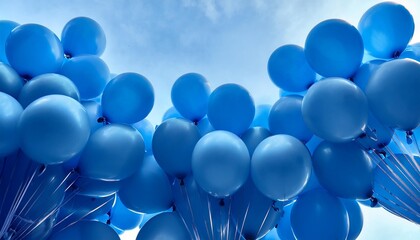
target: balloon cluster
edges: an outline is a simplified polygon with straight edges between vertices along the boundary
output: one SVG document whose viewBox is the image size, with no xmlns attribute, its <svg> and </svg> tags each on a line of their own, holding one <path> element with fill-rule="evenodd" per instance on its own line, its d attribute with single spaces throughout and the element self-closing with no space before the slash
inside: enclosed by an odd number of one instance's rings
<svg viewBox="0 0 420 240">
<path fill-rule="evenodd" d="M 188 73 L 179 77 L 172 86 L 171 99 L 174 107 L 168 110 L 156 127 L 146 119 L 154 104 L 154 89 L 148 79 L 137 73 L 110 74 L 109 68 L 100 57 L 105 50 L 106 38 L 101 26 L 91 18 L 79 17 L 71 20 L 64 26 L 60 40 L 49 28 L 36 24 L 19 24 L 9 21 L 0 21 L 0 239 L 117 239 L 123 231 L 140 227 L 138 239 L 261 239 L 275 227 L 281 239 L 356 239 L 362 229 L 363 221 L 359 203 L 382 207 L 397 215 L 420 224 L 419 188 L 420 170 L 420 151 L 417 139 L 420 135 L 420 44 L 407 45 L 414 33 L 414 17 L 401 5 L 385 1 L 370 8 L 362 17 L 357 28 L 342 19 L 332 19 L 321 22 L 309 32 L 304 46 L 284 45 L 274 51 L 268 61 L 268 73 L 273 83 L 281 89 L 281 98 L 272 105 L 256 105 L 248 90 L 237 84 L 224 84 L 212 90 L 204 75 Z"/>
</svg>

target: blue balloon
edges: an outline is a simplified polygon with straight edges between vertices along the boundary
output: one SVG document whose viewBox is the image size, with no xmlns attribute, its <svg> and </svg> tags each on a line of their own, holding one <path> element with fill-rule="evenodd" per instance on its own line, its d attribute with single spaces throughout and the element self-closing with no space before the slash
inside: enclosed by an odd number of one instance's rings
<svg viewBox="0 0 420 240">
<path fill-rule="evenodd" d="M 278 223 L 277 232 L 277 233 L 281 240 L 294 240 L 296 239 L 293 233 L 290 220 L 291 212 L 292 209 L 294 204 L 290 204 L 286 206 L 280 211 L 282 211 L 282 215 Z"/>
<path fill-rule="evenodd" d="M 10 95 L 11 96 L 17 99 L 21 90 L 23 86 L 24 82 L 14 69 L 8 65 L 4 63 L 0 62 L 0 91 Z M 0 23 L 1 24 L 1 20 Z M 0 26 L 1 29 L 1 25 Z"/>
<path fill-rule="evenodd" d="M 345 21 L 340 19 L 329 19 L 318 24 L 311 30 L 306 39 L 305 46 L 305 55 L 310 66 L 319 74 L 325 77 L 336 77 L 349 78 L 357 71 L 362 61 L 364 50 L 362 37 L 356 28 Z"/>
<path fill-rule="evenodd" d="M 177 79 L 172 87 L 171 94 L 171 99 L 174 106 L 181 115 L 186 118 L 194 122 L 197 122 L 205 116 L 207 112 L 209 96 L 211 92 L 210 86 L 208 82 L 202 75 L 195 73 L 188 73 L 183 75 Z"/>
<path fill-rule="evenodd" d="M 89 122 L 87 114 L 85 110 L 81 104 L 75 100 L 69 97 L 61 95 L 49 95 L 40 98 L 31 103 L 23 112 L 18 123 L 20 146 L 25 153 L 32 159 L 37 162 L 47 164 L 58 164 L 69 160 L 79 154 L 85 146 L 89 138 L 90 132 Z"/>
<path fill-rule="evenodd" d="M 363 226 L 363 215 L 360 207 L 357 201 L 353 200 L 341 199 L 341 200 L 345 207 L 347 211 L 349 219 L 349 232 L 346 239 L 351 240 L 356 240 L 360 233 L 361 233 Z"/>
<path fill-rule="evenodd" d="M 88 177 L 80 176 L 79 176 L 76 181 L 71 186 L 77 189 L 77 194 L 80 195 L 94 197 L 106 197 L 112 195 L 118 191 L 120 189 L 122 182 L 117 180 L 115 181 L 106 181 L 98 179 L 93 179 Z"/>
<path fill-rule="evenodd" d="M 201 136 L 196 126 L 187 120 L 183 119 L 168 119 L 158 126 L 153 136 L 152 144 L 153 152 L 157 162 L 165 172 L 172 176 L 179 178 L 183 178 L 191 172 L 191 159 L 194 148 Z"/>
<path fill-rule="evenodd" d="M 87 101 L 81 101 L 81 103 L 85 109 L 88 115 L 90 124 L 91 134 L 93 133 L 100 128 L 104 126 L 104 122 L 98 121 L 103 115 L 102 113 L 102 109 L 101 104 L 95 101 L 89 100 L 85 100 Z"/>
<path fill-rule="evenodd" d="M 163 122 L 169 119 L 174 118 L 183 118 L 179 112 L 174 108 L 176 107 L 170 107 L 164 114 L 162 118 L 162 122 Z"/>
<path fill-rule="evenodd" d="M 123 183 L 118 193 L 118 195 L 122 203 L 129 209 L 136 212 L 146 213 L 147 214 L 160 212 L 170 208 L 173 204 L 173 196 L 170 182 L 167 176 L 154 159 L 152 155 L 145 158 L 140 167 L 132 176 L 123 181 Z"/>
<path fill-rule="evenodd" d="M 120 180 L 128 177 L 135 173 L 143 160 L 145 149 L 143 139 L 141 135 L 137 130 L 130 126 L 118 124 L 110 124 L 99 129 L 91 135 L 87 144 L 80 158 L 78 169 L 81 175 L 89 178 L 107 180 Z"/>
<path fill-rule="evenodd" d="M 360 66 L 360 67 L 352 78 L 352 81 L 363 91 L 365 91 L 367 85 L 370 79 L 376 71 L 381 65 L 381 64 L 385 62 L 384 60 L 372 60 L 370 61 L 365 63 Z"/>
<path fill-rule="evenodd" d="M 111 224 L 119 229 L 124 231 L 133 229 L 139 226 L 143 219 L 143 214 L 132 211 L 125 206 L 117 196 L 116 202 L 111 211 L 110 218 L 110 222 Z"/>
<path fill-rule="evenodd" d="M 13 29 L 6 42 L 6 56 L 11 66 L 24 78 L 29 79 L 41 74 L 58 72 L 63 63 L 64 57 L 63 49 L 59 39 L 52 31 L 42 25 L 34 24 L 24 24 Z"/>
<path fill-rule="evenodd" d="M 372 196 L 372 191 L 373 169 L 372 161 L 367 152 L 364 151 L 357 142 L 341 143 L 333 143 L 325 141 L 318 146 L 313 155 L 313 167 L 319 182 L 322 186 L 333 194 L 338 197 L 354 199 L 366 199 Z"/>
<path fill-rule="evenodd" d="M 202 137 L 196 144 L 192 157 L 192 169 L 193 175 L 199 186 L 213 196 L 220 198 L 226 197 L 237 191 L 246 181 L 249 175 L 250 163 L 250 158 L 247 147 L 241 139 L 232 133 L 226 131 L 218 130 L 219 131 L 214 131 Z"/>
<path fill-rule="evenodd" d="M 31 103 L 37 99 L 44 96 L 55 94 L 60 95 L 64 95 L 72 98 L 78 101 L 80 100 L 79 93 L 77 88 L 71 80 L 64 76 L 58 74 L 52 73 L 45 74 L 39 75 L 26 83 L 21 90 L 18 99 L 24 109 Z"/>
<path fill-rule="evenodd" d="M 104 223 L 97 221 L 80 221 L 59 232 L 54 233 L 50 236 L 49 240 L 76 240 L 74 239 L 83 240 L 90 240 L 94 239 L 109 240 L 118 240 L 120 239 L 117 233 L 108 225 Z"/>
<path fill-rule="evenodd" d="M 256 110 L 255 114 L 251 127 L 263 127 L 267 129 L 269 129 L 269 116 L 272 106 L 268 104 L 262 104 L 256 106 Z"/>
<path fill-rule="evenodd" d="M 49 216 L 33 223 L 32 222 L 32 227 L 24 226 L 27 228 L 22 228 L 26 231 L 22 231 L 22 234 L 18 234 L 14 233 L 13 236 L 15 237 L 19 236 L 19 238 L 24 240 L 43 239 L 48 239 L 49 236 L 52 232 L 53 227 L 56 222 L 56 218 L 55 214 L 50 216 Z"/>
<path fill-rule="evenodd" d="M 308 181 L 311 171 L 312 166 L 310 153 L 304 144 L 294 137 L 287 135 L 274 135 L 263 140 L 256 148 L 252 157 L 251 164 L 251 175 L 256 187 L 266 196 L 271 199 L 283 201 L 288 200 L 296 196 L 301 192 Z"/>
<path fill-rule="evenodd" d="M 78 89 L 82 100 L 90 99 L 94 98 L 98 96 L 102 93 L 109 78 L 110 74 L 109 69 L 105 62 L 97 56 L 91 55 L 81 56 L 72 58 L 66 61 L 61 68 L 60 73 L 61 74 L 67 77 L 74 82 Z"/>
<path fill-rule="evenodd" d="M 202 136 L 206 135 L 206 134 L 211 132 L 215 130 L 213 126 L 211 124 L 208 118 L 209 117 L 204 117 L 198 122 L 197 127 L 201 135 Z"/>
<path fill-rule="evenodd" d="M 386 126 L 382 123 L 378 121 L 374 115 L 370 112 L 369 111 L 368 119 L 368 123 L 366 129 L 366 136 L 363 136 L 357 140 L 363 146 L 368 150 L 373 149 L 380 149 L 386 147 L 391 141 L 395 131 L 393 129 Z"/>
<path fill-rule="evenodd" d="M 316 75 L 315 71 L 309 65 L 305 56 L 304 49 L 299 46 L 290 44 L 288 45 L 284 45 L 278 48 L 273 52 L 268 61 L 268 72 L 271 79 L 278 87 L 284 90 L 292 92 L 299 92 L 307 90 L 310 86 L 314 83 Z"/>
<path fill-rule="evenodd" d="M 373 6 L 364 13 L 359 22 L 358 27 L 363 39 L 365 49 L 374 57 L 385 58 L 392 58 L 397 56 L 404 50 L 414 34 L 414 21 L 413 17 L 407 9 L 402 5 L 391 2 L 383 2 Z"/>
<path fill-rule="evenodd" d="M 420 101 L 420 81 L 417 80 L 420 73 L 420 63 L 410 59 L 397 59 L 382 64 L 380 68 L 376 72 L 370 79 L 366 89 L 366 95 L 368 99 L 370 109 L 380 122 L 389 127 L 407 131 L 415 128 L 420 125 Z"/>
<path fill-rule="evenodd" d="M 409 58 L 417 61 L 420 62 L 420 42 L 418 43 L 417 43 L 407 46 L 407 48 L 400 54 L 399 58 Z"/>
<path fill-rule="evenodd" d="M 368 101 L 363 91 L 352 82 L 341 78 L 327 78 L 316 83 L 309 89 L 302 102 L 302 114 L 306 124 L 312 132 L 319 137 L 332 142 L 348 142 L 360 136 L 364 130 L 366 126 L 368 118 Z"/>
<path fill-rule="evenodd" d="M 18 150 L 19 146 L 19 142 L 18 127 L 17 123 L 21 116 L 23 110 L 19 102 L 11 96 L 5 93 L 0 92 L 0 158 L 8 155 Z"/>
<path fill-rule="evenodd" d="M 9 63 L 6 56 L 5 47 L 7 39 L 11 32 L 15 27 L 19 26 L 19 24 L 15 22 L 7 20 L 0 20 L 0 62 L 2 62 L 6 64 L 10 64 Z"/>
<path fill-rule="evenodd" d="M 100 56 L 104 52 L 106 44 L 106 37 L 104 31 L 98 23 L 92 19 L 87 17 L 77 17 L 67 22 L 62 31 L 61 36 L 62 43 L 65 54 L 71 57 L 83 55 L 88 54 Z"/>
<path fill-rule="evenodd" d="M 155 240 L 159 239 L 172 240 L 180 240 L 191 239 L 190 233 L 187 230 L 181 218 L 177 212 L 165 212 L 167 213 L 162 213 L 155 216 L 146 223 L 141 229 L 136 239 L 139 240 Z"/>
<path fill-rule="evenodd" d="M 315 189 L 304 194 L 300 195 L 292 207 L 290 219 L 293 232 L 297 239 L 323 240 L 328 239 L 346 239 L 349 231 L 349 221 L 347 212 L 342 202 L 337 198 L 331 195 L 326 191 L 322 189 Z"/>
<path fill-rule="evenodd" d="M 293 136 L 297 138 L 304 143 L 309 141 L 312 138 L 313 134 L 306 125 L 306 124 L 303 118 L 301 109 L 303 97 L 296 95 L 289 95 L 281 98 L 275 103 L 271 109 L 269 117 L 269 127 L 270 131 L 274 134 L 287 134 Z"/>
<path fill-rule="evenodd" d="M 144 119 L 140 121 L 134 124 L 133 123 L 133 127 L 137 129 L 141 134 L 143 138 L 145 145 L 145 149 L 147 153 L 152 153 L 152 141 L 155 130 L 155 126 L 148 120 L 146 119 Z"/>
<path fill-rule="evenodd" d="M 112 79 L 106 86 L 103 92 L 102 99 L 102 107 L 104 116 L 109 122 L 116 123 L 124 123 L 131 124 L 144 119 L 151 111 L 154 103 L 154 92 L 153 87 L 147 79 L 141 75 L 136 73 L 123 73 Z"/>
<path fill-rule="evenodd" d="M 324 140 L 315 135 L 313 135 L 313 137 L 307 142 L 305 144 L 310 152 L 311 152 L 312 155 L 314 151 L 319 144 L 324 141 Z"/>
<path fill-rule="evenodd" d="M 209 98 L 208 109 L 208 118 L 213 127 L 217 130 L 224 130 L 232 132 L 239 135 L 248 129 L 252 122 L 255 114 L 255 109 L 254 102 L 249 92 L 241 86 L 236 84 L 225 84 L 215 89 L 211 94 Z"/>
<path fill-rule="evenodd" d="M 261 142 L 272 135 L 270 131 L 265 128 L 261 127 L 252 127 L 254 128 L 249 128 L 241 137 L 241 138 L 247 147 L 250 156 L 252 156 L 254 152 L 254 151 L 259 144 Z"/>
</svg>

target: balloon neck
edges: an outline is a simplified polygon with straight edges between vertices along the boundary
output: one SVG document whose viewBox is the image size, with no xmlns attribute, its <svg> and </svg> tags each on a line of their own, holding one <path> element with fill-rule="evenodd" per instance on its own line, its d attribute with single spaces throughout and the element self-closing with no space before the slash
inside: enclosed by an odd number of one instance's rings
<svg viewBox="0 0 420 240">
<path fill-rule="evenodd" d="M 175 203 L 174 205 L 173 203 L 172 208 L 173 212 L 176 212 L 177 210 Z"/>
<path fill-rule="evenodd" d="M 385 151 L 381 149 L 373 149 L 373 152 L 381 159 L 385 159 L 387 156 L 386 151 Z"/>
<path fill-rule="evenodd" d="M 370 196 L 370 200 L 371 202 L 370 206 L 373 207 L 377 206 L 378 202 L 377 198 L 376 198 L 372 196 L 371 198 Z"/>
<path fill-rule="evenodd" d="M 414 135 L 413 131 L 409 130 L 410 131 L 406 131 L 406 140 L 407 144 L 412 144 L 413 142 L 413 133 Z"/>
<path fill-rule="evenodd" d="M 26 83 L 32 79 L 32 77 L 31 76 L 27 74 L 25 74 L 21 75 L 21 76 L 24 81 L 24 83 Z"/>
<path fill-rule="evenodd" d="M 196 127 L 198 125 L 199 121 L 197 120 L 193 120 L 193 123 Z"/>
<path fill-rule="evenodd" d="M 185 184 L 184 179 L 180 179 L 180 186 L 185 186 Z"/>
<path fill-rule="evenodd" d="M 108 125 L 109 123 L 106 118 L 107 117 L 101 116 L 103 117 L 99 117 L 97 120 L 98 123 L 103 123 L 103 125 Z"/>
<path fill-rule="evenodd" d="M 281 210 L 275 205 L 276 201 L 273 201 L 272 206 L 273 210 L 277 212 L 278 212 Z"/>
<path fill-rule="evenodd" d="M 225 202 L 224 199 L 220 199 L 219 204 L 221 207 L 225 206 Z"/>
<path fill-rule="evenodd" d="M 72 57 L 72 55 L 68 53 L 65 53 L 64 56 L 66 59 L 71 59 Z"/>
<path fill-rule="evenodd" d="M 400 51 L 395 51 L 392 56 L 392 58 L 396 59 L 399 58 L 399 57 L 401 53 Z"/>
</svg>

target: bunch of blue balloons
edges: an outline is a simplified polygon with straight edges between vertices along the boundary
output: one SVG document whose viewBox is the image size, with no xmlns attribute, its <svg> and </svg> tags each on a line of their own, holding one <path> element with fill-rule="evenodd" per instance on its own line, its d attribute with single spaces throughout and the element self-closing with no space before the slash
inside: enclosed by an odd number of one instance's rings
<svg viewBox="0 0 420 240">
<path fill-rule="evenodd" d="M 172 106 L 156 126 L 146 119 L 154 105 L 154 88 L 147 78 L 135 72 L 112 74 L 100 56 L 105 51 L 106 37 L 98 22 L 86 17 L 73 18 L 64 26 L 60 38 L 47 28 L 37 24 L 20 24 L 9 21 L 0 21 L 0 239 L 117 239 L 126 230 L 140 228 L 137 239 L 268 239 L 275 228 L 280 239 L 356 239 L 363 228 L 363 218 L 359 203 L 376 207 L 381 206 L 393 213 L 415 223 L 420 224 L 419 181 L 420 149 L 416 138 L 420 136 L 420 44 L 408 45 L 414 33 L 414 18 L 403 5 L 386 2 L 371 7 L 362 17 L 357 28 L 342 19 L 329 19 L 318 24 L 308 34 L 304 47 L 291 44 L 278 47 L 269 58 L 267 70 L 272 82 L 281 89 L 281 97 L 272 105 L 256 105 L 249 91 L 238 84 L 224 84 L 212 90 L 206 78 L 198 73 L 186 73 L 174 82 L 171 92 Z"/>
</svg>

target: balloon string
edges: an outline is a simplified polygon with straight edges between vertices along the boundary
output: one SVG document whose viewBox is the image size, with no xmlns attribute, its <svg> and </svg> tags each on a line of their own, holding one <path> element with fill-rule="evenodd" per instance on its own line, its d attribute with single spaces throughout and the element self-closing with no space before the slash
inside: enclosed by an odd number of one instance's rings
<svg viewBox="0 0 420 240">
<path fill-rule="evenodd" d="M 184 218 L 180 213 L 179 216 L 180 216 L 182 221 L 183 221 L 185 227 L 192 239 L 194 239 L 194 237 L 193 232 L 192 234 L 189 228 L 187 223 L 186 222 Z M 176 208 L 176 206 L 172 206 L 174 207 L 174 212 Z"/>
<path fill-rule="evenodd" d="M 243 221 L 242 222 L 241 228 L 239 233 L 238 240 L 240 240 L 241 236 L 242 236 L 243 230 L 248 214 L 250 206 L 250 202 L 251 203 L 250 201 L 247 206 L 247 208 L 245 212 Z"/>
<path fill-rule="evenodd" d="M 212 234 L 212 238 L 213 240 L 215 239 L 214 235 L 213 220 L 212 214 L 211 211 L 211 206 L 209 198 L 209 196 L 207 193 L 207 201 L 208 209 L 210 224 Z"/>
<path fill-rule="evenodd" d="M 210 237 L 210 228 L 209 224 L 210 224 L 207 220 L 207 218 L 204 218 L 204 221 L 207 235 L 208 239 L 212 239 Z M 197 191 L 199 195 L 200 202 L 202 205 L 203 201 L 203 197 L 202 190 L 201 192 L 198 188 Z M 211 219 L 209 216 L 209 220 L 211 221 Z M 206 196 L 208 197 L 207 193 Z M 213 237 L 214 239 L 214 236 Z"/>
<path fill-rule="evenodd" d="M 190 213 L 192 218 L 192 228 L 194 235 L 194 236 L 196 239 L 200 239 L 200 236 L 198 232 L 197 225 L 195 219 L 194 214 L 191 203 L 188 193 L 188 191 L 185 185 L 186 184 L 180 184 L 181 191 L 184 190 L 187 201 L 189 208 Z"/>
<path fill-rule="evenodd" d="M 79 190 L 80 189 L 76 189 L 72 191 L 69 196 L 67 196 L 63 202 L 58 206 L 55 208 L 59 209 L 64 206 L 66 205 L 78 194 Z M 73 212 L 67 216 L 63 219 L 62 219 L 58 222 L 54 224 L 52 228 L 54 228 L 59 225 L 69 217 L 75 213 Z"/>
<path fill-rule="evenodd" d="M 223 209 L 221 205 L 219 208 L 220 225 L 219 229 L 220 231 L 220 240 L 223 240 Z M 224 199 L 220 200 L 223 201 L 223 200 Z"/>
<path fill-rule="evenodd" d="M 227 225 L 226 240 L 230 239 L 229 238 L 230 230 L 230 226 L 231 210 L 232 202 L 232 198 L 230 195 L 229 200 L 230 198 L 228 212 L 227 221 Z"/>
<path fill-rule="evenodd" d="M 416 149 L 418 154 L 420 155 L 420 149 L 419 144 L 417 140 L 417 138 L 415 134 L 412 135 L 412 136 L 414 143 Z"/>
<path fill-rule="evenodd" d="M 388 206 L 381 205 L 383 208 L 394 214 L 412 222 L 416 224 L 418 224 L 418 223 L 414 221 L 406 216 L 405 216 L 400 213 L 399 213 L 392 209 L 388 208 Z M 377 195 L 379 195 L 386 200 L 391 203 L 398 207 L 399 205 L 393 201 L 391 200 L 386 197 L 379 194 Z M 405 210 L 407 209 L 401 208 Z M 418 214 L 415 215 L 419 216 Z"/>
<path fill-rule="evenodd" d="M 411 161 L 408 161 L 411 166 L 416 172 L 419 176 L 420 172 L 420 167 L 415 160 L 413 154 L 409 151 L 408 151 L 406 147 L 402 142 L 398 135 L 396 134 L 394 134 L 392 140 L 396 143 L 398 147 L 401 151 L 402 152 L 408 153 L 408 154 L 410 157 Z"/>
<path fill-rule="evenodd" d="M 270 205 L 266 212 L 266 213 L 262 222 L 260 226 L 256 236 L 258 237 L 268 217 L 270 211 L 272 207 L 272 205 Z"/>
</svg>

